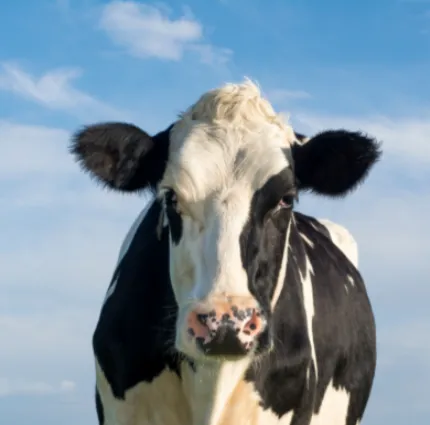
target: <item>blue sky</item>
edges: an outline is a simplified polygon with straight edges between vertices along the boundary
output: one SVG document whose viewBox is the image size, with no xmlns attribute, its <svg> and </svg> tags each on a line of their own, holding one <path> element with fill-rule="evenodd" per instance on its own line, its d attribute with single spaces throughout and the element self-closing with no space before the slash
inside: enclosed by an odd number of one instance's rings
<svg viewBox="0 0 430 425">
<path fill-rule="evenodd" d="M 425 423 L 429 416 L 428 383 L 430 376 L 429 248 L 430 176 L 430 0 L 327 1 L 243 0 L 144 2 L 112 2 L 89 0 L 18 0 L 3 3 L 0 10 L 0 147 L 0 318 L 0 416 L 5 424 L 83 425 L 96 423 L 93 395 L 94 376 L 90 340 L 123 237 L 146 200 L 103 192 L 83 175 L 67 153 L 69 133 L 85 123 L 108 119 L 132 121 L 151 133 L 164 128 L 204 91 L 227 81 L 240 81 L 245 76 L 256 79 L 277 110 L 289 113 L 296 130 L 310 134 L 330 126 L 364 130 L 384 140 L 385 157 L 359 191 L 342 201 L 330 201 L 309 196 L 303 197 L 297 209 L 316 216 L 329 218 L 347 226 L 358 240 L 360 265 L 374 306 L 378 328 L 378 370 L 364 425 Z"/>
</svg>

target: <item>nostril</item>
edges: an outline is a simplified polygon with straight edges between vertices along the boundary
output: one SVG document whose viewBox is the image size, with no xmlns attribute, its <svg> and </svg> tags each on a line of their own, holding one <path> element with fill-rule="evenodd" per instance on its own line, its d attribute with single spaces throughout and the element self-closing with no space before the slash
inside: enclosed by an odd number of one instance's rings
<svg viewBox="0 0 430 425">
<path fill-rule="evenodd" d="M 249 335 L 249 334 L 253 334 L 257 333 L 261 329 L 262 325 L 261 315 L 259 311 L 254 309 L 252 313 L 250 318 L 245 325 L 244 332 Z"/>
<path fill-rule="evenodd" d="M 207 324 L 208 314 L 203 314 L 199 313 L 201 314 L 196 314 L 197 319 L 201 324 L 205 325 Z"/>
</svg>

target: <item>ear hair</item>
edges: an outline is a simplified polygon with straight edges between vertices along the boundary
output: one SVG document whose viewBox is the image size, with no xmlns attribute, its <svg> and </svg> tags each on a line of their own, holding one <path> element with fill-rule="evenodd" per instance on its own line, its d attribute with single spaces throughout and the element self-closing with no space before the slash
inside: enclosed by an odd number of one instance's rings
<svg viewBox="0 0 430 425">
<path fill-rule="evenodd" d="M 299 190 L 309 190 L 318 194 L 333 197 L 345 196 L 365 180 L 372 167 L 380 159 L 382 152 L 380 148 L 381 144 L 373 138 L 358 132 L 354 132 L 343 130 L 328 130 L 317 134 L 303 144 L 293 144 L 292 151 L 295 167 L 294 168 Z"/>
<path fill-rule="evenodd" d="M 169 132 L 170 128 L 152 137 L 144 131 L 132 124 L 113 122 L 88 125 L 73 135 L 70 151 L 82 168 L 105 187 L 125 192 L 140 190 L 149 186 L 154 187 L 161 178 L 164 171 L 168 153 Z"/>
</svg>

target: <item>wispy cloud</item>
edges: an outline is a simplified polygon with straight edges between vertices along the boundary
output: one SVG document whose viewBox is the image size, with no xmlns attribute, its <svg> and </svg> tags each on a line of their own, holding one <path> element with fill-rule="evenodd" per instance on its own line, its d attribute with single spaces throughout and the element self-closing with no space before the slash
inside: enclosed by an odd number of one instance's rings
<svg viewBox="0 0 430 425">
<path fill-rule="evenodd" d="M 227 62 L 233 53 L 230 49 L 216 47 L 204 40 L 203 28 L 202 24 L 193 18 L 189 12 L 177 19 L 169 17 L 169 12 L 166 7 L 162 6 L 157 7 L 132 1 L 113 1 L 104 7 L 100 21 L 100 26 L 118 46 L 125 48 L 129 54 L 141 58 L 155 58 L 174 61 L 182 60 L 186 52 L 193 52 L 198 55 L 201 62 L 209 64 L 222 64 Z"/>
<path fill-rule="evenodd" d="M 73 381 L 65 380 L 56 385 L 41 381 L 30 381 L 19 379 L 10 380 L 10 379 L 0 377 L 0 397 L 4 397 L 14 395 L 43 395 L 73 392 L 75 389 L 76 385 Z"/>
<path fill-rule="evenodd" d="M 72 83 L 82 75 L 82 70 L 79 68 L 60 68 L 51 70 L 40 76 L 34 76 L 27 72 L 15 63 L 7 62 L 0 63 L 0 90 L 11 92 L 25 99 L 36 103 L 50 109 L 66 111 L 82 117 L 88 118 L 88 115 L 95 118 L 123 117 L 124 113 L 108 105 L 94 97 L 74 87 Z"/>
<path fill-rule="evenodd" d="M 22 125 L 3 120 L 0 120 L 0 138 L 2 145 L 2 155 L 0 155 L 0 178 L 7 180 L 25 179 L 35 175 L 40 179 L 47 175 L 57 179 L 63 174 L 72 172 L 74 165 L 70 158 L 66 157 L 69 133 L 65 130 L 42 126 Z"/>
</svg>

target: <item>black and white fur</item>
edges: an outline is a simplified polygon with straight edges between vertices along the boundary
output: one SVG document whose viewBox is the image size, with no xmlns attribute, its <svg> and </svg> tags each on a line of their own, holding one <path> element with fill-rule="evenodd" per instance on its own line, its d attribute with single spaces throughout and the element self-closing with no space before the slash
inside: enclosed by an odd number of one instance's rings
<svg viewBox="0 0 430 425">
<path fill-rule="evenodd" d="M 86 171 L 107 187 L 121 191 L 138 191 L 151 186 L 157 197 L 137 220 L 124 243 L 93 337 L 97 377 L 96 403 L 100 425 L 323 425 L 355 425 L 361 420 L 370 394 L 376 365 L 376 341 L 374 317 L 358 267 L 356 244 L 349 232 L 340 225 L 316 219 L 294 211 L 294 205 L 301 191 L 307 190 L 330 197 L 344 196 L 357 187 L 380 157 L 379 143 L 361 133 L 342 130 L 325 131 L 299 143 L 293 129 L 279 118 L 254 84 L 248 81 L 241 84 L 229 84 L 206 93 L 168 129 L 152 137 L 134 125 L 119 123 L 95 124 L 75 133 L 71 150 Z M 209 358 L 186 336 L 186 317 L 197 304 L 231 296 L 254 300 L 262 310 L 267 324 L 250 353 L 233 359 L 221 355 Z"/>
</svg>

